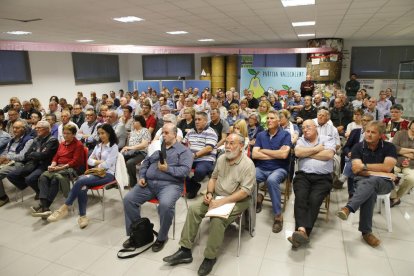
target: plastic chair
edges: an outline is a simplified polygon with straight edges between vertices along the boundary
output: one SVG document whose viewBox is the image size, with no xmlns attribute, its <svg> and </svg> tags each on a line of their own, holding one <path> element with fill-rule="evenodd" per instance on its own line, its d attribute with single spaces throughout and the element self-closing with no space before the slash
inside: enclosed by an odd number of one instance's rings
<svg viewBox="0 0 414 276">
<path fill-rule="evenodd" d="M 381 215 L 381 211 L 382 201 L 384 202 L 385 216 L 387 223 L 388 232 L 392 232 L 392 223 L 391 216 L 390 197 L 390 193 L 382 195 L 377 195 L 377 205 L 378 211 Z"/>
<path fill-rule="evenodd" d="M 187 210 L 188 210 L 188 204 L 186 194 L 186 181 L 184 178 L 184 185 L 182 195 L 180 196 L 184 198 Z M 176 212 L 175 207 L 174 209 L 173 226 L 173 241 L 175 238 L 175 226 L 176 218 L 175 216 Z M 157 198 L 154 198 L 148 201 L 149 202 L 155 204 L 158 206 L 159 204 L 159 202 Z"/>
<path fill-rule="evenodd" d="M 97 192 L 102 206 L 102 221 L 106 220 L 105 219 L 105 203 L 104 205 L 105 188 L 106 186 L 115 184 L 119 187 L 118 188 L 122 202 L 123 201 L 123 197 L 121 189 L 122 189 L 121 186 L 116 179 L 112 181 L 101 185 L 90 187 L 89 190 Z M 124 159 L 121 153 L 118 153 L 118 159 L 122 158 L 123 161 Z M 99 190 L 102 190 L 102 197 L 100 194 Z M 118 166 L 118 162 L 117 160 L 117 164 Z M 125 163 L 124 161 L 124 165 L 125 167 Z"/>
</svg>

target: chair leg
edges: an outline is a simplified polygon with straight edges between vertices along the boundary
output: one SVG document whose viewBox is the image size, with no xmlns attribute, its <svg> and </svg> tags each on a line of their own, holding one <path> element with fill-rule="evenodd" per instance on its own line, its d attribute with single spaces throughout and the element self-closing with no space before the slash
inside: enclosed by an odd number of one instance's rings
<svg viewBox="0 0 414 276">
<path fill-rule="evenodd" d="M 388 232 L 392 232 L 392 222 L 391 217 L 390 202 L 389 197 L 388 197 L 384 198 L 385 215 L 386 217 Z"/>
<path fill-rule="evenodd" d="M 175 231 L 176 217 L 176 213 L 174 209 L 173 225 L 173 240 L 175 240 Z"/>
<path fill-rule="evenodd" d="M 104 197 L 105 189 L 106 188 L 102 189 L 102 198 L 101 202 L 102 206 L 102 220 L 105 221 L 105 212 Z"/>
<path fill-rule="evenodd" d="M 241 213 L 239 219 L 240 220 L 239 223 L 239 229 L 238 244 L 237 253 L 237 257 L 239 257 L 240 253 L 241 238 L 241 234 L 243 219 L 243 213 Z"/>
</svg>

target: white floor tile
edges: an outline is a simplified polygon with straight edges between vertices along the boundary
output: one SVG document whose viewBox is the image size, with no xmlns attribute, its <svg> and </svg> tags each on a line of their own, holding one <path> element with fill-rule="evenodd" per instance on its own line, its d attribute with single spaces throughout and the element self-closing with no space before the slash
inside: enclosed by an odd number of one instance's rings
<svg viewBox="0 0 414 276">
<path fill-rule="evenodd" d="M 343 276 L 348 274 L 346 274 L 338 273 L 330 271 L 325 271 L 317 269 L 304 266 L 304 276 Z"/>
<path fill-rule="evenodd" d="M 398 260 L 390 258 L 389 260 L 393 271 L 395 276 L 412 276 L 414 272 L 414 262 L 410 262 Z"/>
<path fill-rule="evenodd" d="M 0 262 L 0 271 L 5 267 L 11 263 L 21 258 L 24 254 L 24 253 L 8 248 L 4 247 L 5 246 L 0 246 L 0 257 L 1 255 Z"/>
<path fill-rule="evenodd" d="M 91 275 L 121 275 L 125 273 L 131 266 L 133 264 L 136 262 L 136 258 L 126 259 L 119 259 L 117 256 L 118 250 L 110 250 L 100 257 L 91 265 L 84 271 Z"/>
<path fill-rule="evenodd" d="M 258 275 L 263 276 L 274 275 L 295 276 L 302 276 L 304 271 L 303 272 L 304 268 L 303 265 L 293 264 L 281 262 L 273 261 L 274 260 L 263 259 L 263 261 Z"/>
<path fill-rule="evenodd" d="M 217 261 L 213 269 L 212 274 L 219 276 L 226 276 L 231 275 L 240 276 L 244 275 L 248 276 L 253 275 L 258 275 L 262 261 L 262 257 L 258 257 L 243 255 L 237 257 L 230 255 L 225 254 L 218 257 Z"/>
<path fill-rule="evenodd" d="M 367 255 L 362 258 L 359 256 L 356 257 L 352 256 L 348 256 L 347 259 L 349 275 L 354 276 L 370 276 L 368 275 L 377 276 L 381 276 L 379 275 L 386 276 L 393 275 L 393 270 L 392 272 L 391 266 L 387 258 L 371 255 Z M 366 265 L 370 263 L 372 265 Z"/>
<path fill-rule="evenodd" d="M 23 275 L 27 276 L 31 275 L 35 275 L 44 269 L 49 263 L 48 261 L 28 255 L 24 255 L 13 262 L 11 263 L 2 270 L 0 270 L 0 275 L 15 276 L 23 276 Z"/>
<path fill-rule="evenodd" d="M 322 270 L 335 272 L 338 273 L 347 273 L 347 269 L 346 258 L 344 249 L 335 249 L 322 246 L 313 247 L 306 250 L 305 261 L 305 266 Z"/>
<path fill-rule="evenodd" d="M 124 275 L 127 276 L 146 275 L 150 275 L 165 276 L 169 274 L 173 268 L 173 267 L 162 263 L 162 261 L 160 262 L 156 262 L 145 258 L 139 257 L 138 257 L 136 261 L 127 271 Z"/>
<path fill-rule="evenodd" d="M 57 263 L 66 266 L 72 267 L 75 269 L 83 271 L 101 257 L 109 249 L 84 242 L 81 242 L 71 250 L 67 253 L 60 257 L 56 262 Z"/>
<path fill-rule="evenodd" d="M 83 272 L 76 270 L 72 269 L 68 267 L 52 263 L 49 265 L 38 274 L 36 275 L 41 276 L 48 276 L 52 275 L 67 276 L 77 276 L 81 274 Z"/>
</svg>

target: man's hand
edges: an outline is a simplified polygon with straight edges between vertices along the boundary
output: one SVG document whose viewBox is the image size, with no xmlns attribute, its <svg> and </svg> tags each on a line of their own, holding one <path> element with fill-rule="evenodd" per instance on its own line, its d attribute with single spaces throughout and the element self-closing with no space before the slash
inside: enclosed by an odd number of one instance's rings
<svg viewBox="0 0 414 276">
<path fill-rule="evenodd" d="M 297 123 L 299 124 L 303 122 L 303 119 L 301 117 L 297 117 L 296 120 Z"/>
<path fill-rule="evenodd" d="M 166 161 L 163 161 L 166 163 L 162 164 L 159 162 L 158 163 L 158 169 L 161 171 L 166 172 L 168 169 L 168 165 Z"/>
<path fill-rule="evenodd" d="M 326 148 L 321 144 L 319 144 L 315 146 L 315 150 L 317 150 L 319 152 L 324 150 Z"/>
<path fill-rule="evenodd" d="M 211 193 L 206 193 L 203 198 L 203 202 L 205 205 L 209 205 L 213 197 Z"/>
<path fill-rule="evenodd" d="M 121 149 L 121 153 L 128 151 L 128 147 L 126 146 Z"/>
<path fill-rule="evenodd" d="M 344 131 L 344 126 L 339 126 L 337 127 L 338 133 L 343 133 Z"/>
<path fill-rule="evenodd" d="M 226 202 L 225 203 L 225 198 L 221 198 L 223 199 L 211 199 L 210 203 L 209 204 L 209 209 L 208 207 L 209 211 L 211 209 L 217 208 L 225 204 Z"/>
<path fill-rule="evenodd" d="M 142 187 L 146 187 L 147 185 L 146 181 L 144 180 L 146 179 L 140 179 L 139 178 L 138 185 Z"/>
</svg>

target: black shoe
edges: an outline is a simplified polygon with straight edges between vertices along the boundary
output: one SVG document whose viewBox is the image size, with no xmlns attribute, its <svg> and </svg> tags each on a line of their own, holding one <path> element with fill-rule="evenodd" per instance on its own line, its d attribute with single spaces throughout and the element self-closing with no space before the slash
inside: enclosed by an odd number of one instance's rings
<svg viewBox="0 0 414 276">
<path fill-rule="evenodd" d="M 128 238 L 123 244 L 123 246 L 122 244 L 123 248 L 127 249 L 130 248 L 135 248 L 135 247 L 132 240 L 130 239 L 132 238 Z"/>
<path fill-rule="evenodd" d="M 52 211 L 48 208 L 42 208 L 36 212 L 32 212 L 31 216 L 36 217 L 46 218 L 52 214 Z"/>
<path fill-rule="evenodd" d="M 195 183 L 193 189 L 191 189 L 191 190 L 187 192 L 187 197 L 188 199 L 192 199 L 196 197 L 199 190 L 200 190 L 201 186 L 199 183 Z"/>
<path fill-rule="evenodd" d="M 105 190 L 109 190 L 114 188 L 118 189 L 118 185 L 116 184 L 109 184 L 111 185 L 106 185 L 105 188 Z"/>
<path fill-rule="evenodd" d="M 157 252 L 161 251 L 164 247 L 168 239 L 163 241 L 160 241 L 157 239 L 152 246 L 152 250 L 153 252 Z"/>
<path fill-rule="evenodd" d="M 199 268 L 198 273 L 198 275 L 203 276 L 207 275 L 211 272 L 213 267 L 216 262 L 216 259 L 212 259 L 204 258 L 204 259 L 202 263 Z"/>
<path fill-rule="evenodd" d="M 10 202 L 10 200 L 8 196 L 7 195 L 5 196 L 4 197 L 0 199 L 0 207 L 1 207 Z"/>
<path fill-rule="evenodd" d="M 263 195 L 259 193 L 257 197 L 256 209 L 256 213 L 260 213 L 262 210 L 262 208 L 264 197 Z"/>
<path fill-rule="evenodd" d="M 163 258 L 163 261 L 169 263 L 170 265 L 174 265 L 187 263 L 191 263 L 193 260 L 193 258 L 190 250 L 186 251 L 180 248 L 177 252 L 172 255 Z"/>
<path fill-rule="evenodd" d="M 36 193 L 36 194 L 34 198 L 35 200 L 39 200 L 40 198 L 39 197 L 39 193 Z"/>
<path fill-rule="evenodd" d="M 392 208 L 393 207 L 400 204 L 401 202 L 401 200 L 400 199 L 396 200 L 398 199 L 391 199 L 390 207 Z"/>
</svg>

